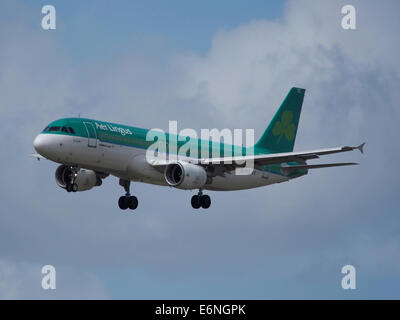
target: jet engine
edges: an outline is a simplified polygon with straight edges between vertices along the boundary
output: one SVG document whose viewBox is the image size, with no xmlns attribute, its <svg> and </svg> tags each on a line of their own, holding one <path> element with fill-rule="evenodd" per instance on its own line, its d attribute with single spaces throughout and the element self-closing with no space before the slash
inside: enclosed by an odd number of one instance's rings
<svg viewBox="0 0 400 320">
<path fill-rule="evenodd" d="M 95 171 L 86 169 L 80 169 L 75 172 L 70 166 L 64 165 L 60 165 L 57 169 L 55 173 L 55 179 L 57 184 L 62 188 L 67 189 L 67 186 L 71 181 L 72 178 L 77 186 L 77 191 L 84 191 L 92 189 L 95 186 L 99 186 L 102 184 L 102 180 L 98 177 Z"/>
<path fill-rule="evenodd" d="M 167 183 L 171 186 L 181 189 L 197 189 L 202 188 L 206 184 L 207 180 L 207 174 L 204 168 L 200 166 L 194 164 L 183 162 L 178 162 L 167 165 L 165 169 L 164 176 Z"/>
</svg>

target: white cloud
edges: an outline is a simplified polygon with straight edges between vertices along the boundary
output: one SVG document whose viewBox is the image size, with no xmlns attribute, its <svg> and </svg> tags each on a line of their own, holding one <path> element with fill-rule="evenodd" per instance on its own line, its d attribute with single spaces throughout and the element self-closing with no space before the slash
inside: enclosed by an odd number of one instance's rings
<svg viewBox="0 0 400 320">
<path fill-rule="evenodd" d="M 260 130 L 264 128 L 291 86 L 301 86 L 307 89 L 304 111 L 300 129 L 306 127 L 314 133 L 329 129 L 323 120 L 334 117 L 335 122 L 340 121 L 339 125 L 329 124 L 337 130 L 351 125 L 354 131 L 359 132 L 365 113 L 372 110 L 360 110 L 370 97 L 379 99 L 390 98 L 380 96 L 380 88 L 373 87 L 398 80 L 399 63 L 394 59 L 388 59 L 387 52 L 398 52 L 398 46 L 393 47 L 394 34 L 388 35 L 392 24 L 379 21 L 375 19 L 366 21 L 363 14 L 369 17 L 389 12 L 389 7 L 376 2 L 358 3 L 360 21 L 357 31 L 346 31 L 341 28 L 341 8 L 345 1 L 334 1 L 319 3 L 312 1 L 290 1 L 287 6 L 284 19 L 272 22 L 263 20 L 253 21 L 230 30 L 221 31 L 215 36 L 211 50 L 206 56 L 191 56 L 186 62 L 186 70 L 189 78 L 182 85 L 182 94 L 189 98 L 201 96 L 210 107 L 215 109 L 230 126 L 243 125 L 238 120 L 244 121 L 247 126 L 255 126 Z M 379 40 L 379 46 L 371 40 L 371 29 Z M 370 108 L 382 110 L 378 104 Z M 306 137 L 314 142 L 313 136 Z"/>
</svg>

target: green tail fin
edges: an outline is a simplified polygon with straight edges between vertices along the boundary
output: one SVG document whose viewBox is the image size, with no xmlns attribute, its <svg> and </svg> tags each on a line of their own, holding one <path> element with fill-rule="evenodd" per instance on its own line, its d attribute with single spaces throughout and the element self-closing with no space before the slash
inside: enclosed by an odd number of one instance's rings
<svg viewBox="0 0 400 320">
<path fill-rule="evenodd" d="M 304 97 L 305 89 L 297 88 L 291 88 L 288 94 L 260 139 L 255 143 L 255 148 L 261 151 L 276 153 L 293 151 L 300 115 Z"/>
</svg>

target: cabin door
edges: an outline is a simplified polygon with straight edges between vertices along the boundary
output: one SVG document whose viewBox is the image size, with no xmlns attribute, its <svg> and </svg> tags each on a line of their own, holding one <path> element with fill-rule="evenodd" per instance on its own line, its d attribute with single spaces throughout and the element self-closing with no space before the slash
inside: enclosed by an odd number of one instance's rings
<svg viewBox="0 0 400 320">
<path fill-rule="evenodd" d="M 96 148 L 97 146 L 97 134 L 93 124 L 89 122 L 83 122 L 83 123 L 85 126 L 88 136 L 88 147 Z"/>
</svg>

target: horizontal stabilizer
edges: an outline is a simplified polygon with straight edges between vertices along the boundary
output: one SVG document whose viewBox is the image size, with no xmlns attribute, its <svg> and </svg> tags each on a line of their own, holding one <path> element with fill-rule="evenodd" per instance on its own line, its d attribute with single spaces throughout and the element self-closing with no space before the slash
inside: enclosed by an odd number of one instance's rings
<svg viewBox="0 0 400 320">
<path fill-rule="evenodd" d="M 358 163 L 327 163 L 329 164 L 324 164 L 306 165 L 297 165 L 281 167 L 287 170 L 308 169 L 324 168 L 329 167 L 347 166 L 350 165 L 358 165 Z"/>
</svg>

